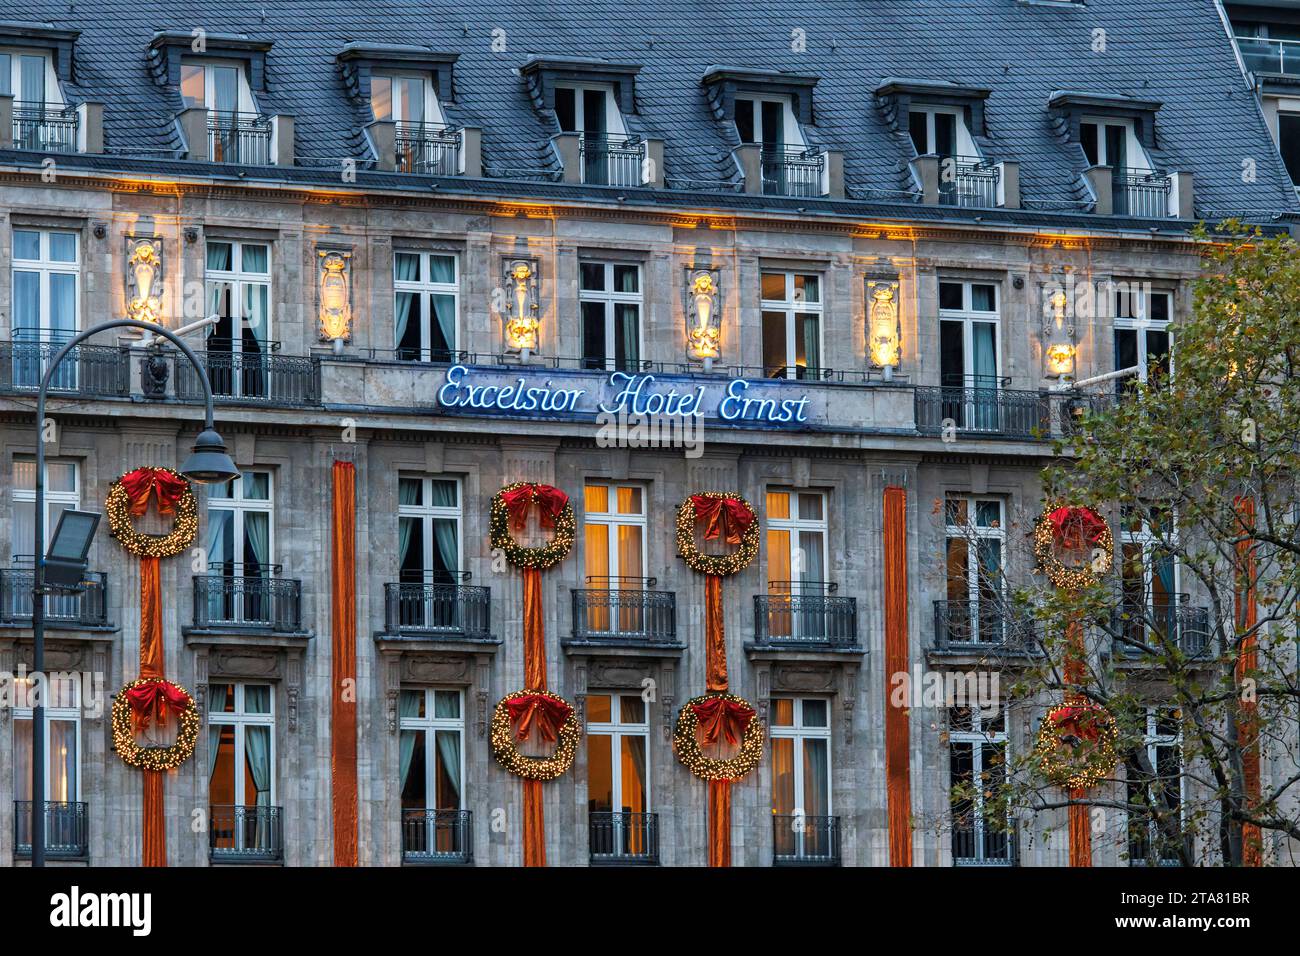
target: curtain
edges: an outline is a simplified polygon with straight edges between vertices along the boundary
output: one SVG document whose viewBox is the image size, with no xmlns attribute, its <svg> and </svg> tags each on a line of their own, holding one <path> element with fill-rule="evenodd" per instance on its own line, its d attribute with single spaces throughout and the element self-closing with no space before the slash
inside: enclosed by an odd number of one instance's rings
<svg viewBox="0 0 1300 956">
<path fill-rule="evenodd" d="M 258 573 L 265 575 L 269 564 L 269 516 L 263 512 L 246 512 L 244 523 L 247 542 L 252 554 Z"/>
<path fill-rule="evenodd" d="M 622 810 L 630 814 L 644 814 L 646 810 L 646 737 L 623 736 L 622 740 Z M 644 854 L 647 849 L 647 833 L 642 818 L 626 820 L 622 836 L 625 852 L 634 855 Z"/>
<path fill-rule="evenodd" d="M 994 324 L 978 322 L 972 324 L 973 357 L 975 382 L 976 428 L 990 430 L 998 428 L 998 411 L 996 391 L 998 384 Z"/>
<path fill-rule="evenodd" d="M 28 801 L 32 799 L 32 736 L 34 723 L 30 718 L 14 719 L 13 725 L 14 783 L 14 798 L 19 801 Z"/>
<path fill-rule="evenodd" d="M 639 367 L 640 359 L 639 344 L 639 309 L 636 305 L 619 303 L 615 305 L 616 323 L 616 357 L 619 367 L 633 370 Z"/>
<path fill-rule="evenodd" d="M 824 739 L 804 739 L 804 809 L 807 816 L 829 816 L 829 763 L 828 742 Z"/>
<path fill-rule="evenodd" d="M 422 732 L 402 729 L 400 737 L 399 746 L 400 784 L 401 789 L 404 794 L 414 754 L 417 736 Z M 418 716 L 423 691 L 401 691 L 399 699 L 399 718 L 409 718 Z"/>
<path fill-rule="evenodd" d="M 419 519 L 408 517 L 399 517 L 399 566 L 403 568 L 407 567 L 408 552 L 410 547 L 414 524 Z M 399 482 L 399 507 L 415 505 L 419 501 L 420 487 L 419 481 L 402 478 Z"/>
<path fill-rule="evenodd" d="M 243 286 L 244 296 L 244 319 L 256 342 L 256 350 L 260 353 L 267 352 L 268 326 L 268 288 L 265 284 L 244 282 Z"/>
<path fill-rule="evenodd" d="M 417 298 L 415 293 L 398 291 L 396 295 L 395 320 L 395 348 L 402 351 L 397 358 L 411 358 L 407 353 L 408 349 L 403 345 L 411 319 L 415 313 Z"/>
<path fill-rule="evenodd" d="M 228 693 L 229 685 L 209 685 L 209 698 L 208 711 L 209 715 L 224 713 L 229 701 Z M 209 777 L 210 783 L 215 770 L 223 725 L 210 722 L 208 738 L 209 746 Z"/>
<path fill-rule="evenodd" d="M 443 773 L 442 778 L 452 790 L 447 799 L 442 799 L 442 794 L 438 794 L 437 809 L 461 809 L 461 787 L 460 733 L 453 731 L 438 731 L 434 734 L 439 759 Z"/>
<path fill-rule="evenodd" d="M 819 340 L 819 320 L 814 316 L 803 316 L 799 318 L 802 350 L 805 361 L 804 365 L 811 375 L 817 375 L 821 367 Z"/>
<path fill-rule="evenodd" d="M 592 632 L 600 633 L 610 631 L 610 607 L 607 599 L 602 601 L 600 591 L 608 592 L 611 582 L 607 580 L 610 573 L 609 560 L 609 525 L 591 522 L 585 525 L 585 567 L 589 600 L 587 626 Z"/>
<path fill-rule="evenodd" d="M 410 320 L 416 313 L 418 299 L 416 294 L 411 292 L 397 292 L 396 297 L 395 320 L 395 348 L 401 349 L 409 326 Z M 417 254 L 397 253 L 394 262 L 394 273 L 396 281 L 414 282 L 419 281 L 421 257 Z"/>
<path fill-rule="evenodd" d="M 436 321 L 437 329 L 442 343 L 434 342 L 431 335 L 431 347 L 434 352 L 453 352 L 456 347 L 455 320 L 455 296 L 444 294 L 432 294 L 430 298 L 433 315 Z M 435 360 L 440 356 L 435 356 Z"/>
<path fill-rule="evenodd" d="M 824 596 L 824 583 L 826 579 L 824 559 L 824 537 L 821 531 L 800 531 L 799 536 L 799 546 L 802 559 L 802 567 L 799 573 L 799 593 L 813 599 L 806 602 L 799 616 L 801 632 L 799 636 L 811 639 L 830 637 L 828 625 L 824 610 L 824 604 L 815 599 Z"/>
<path fill-rule="evenodd" d="M 49 276 L 50 286 L 50 341 L 63 343 L 71 339 L 76 329 L 76 277 L 68 274 L 53 274 Z"/>
<path fill-rule="evenodd" d="M 260 807 L 270 805 L 270 775 L 271 771 L 269 755 L 270 743 L 270 727 L 261 725 L 250 725 L 245 727 L 245 752 L 246 762 L 256 790 L 255 804 Z"/>
<path fill-rule="evenodd" d="M 43 106 L 45 101 L 45 82 L 46 70 L 44 57 L 23 55 L 20 59 L 20 88 L 21 94 L 19 98 L 24 104 L 34 107 Z"/>
</svg>

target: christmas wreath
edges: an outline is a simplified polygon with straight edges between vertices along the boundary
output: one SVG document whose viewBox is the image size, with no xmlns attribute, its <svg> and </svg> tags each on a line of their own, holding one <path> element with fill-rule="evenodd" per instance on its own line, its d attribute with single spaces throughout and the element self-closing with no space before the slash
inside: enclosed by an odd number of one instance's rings
<svg viewBox="0 0 1300 956">
<path fill-rule="evenodd" d="M 685 498 L 678 510 L 676 531 L 678 552 L 690 568 L 705 575 L 726 576 L 740 572 L 753 561 L 759 550 L 759 525 L 754 510 L 747 500 L 737 493 L 703 492 Z M 715 540 L 721 537 L 729 545 L 738 546 L 736 551 L 722 555 L 708 555 L 701 552 L 695 544 L 696 522 L 704 523 L 704 540 Z"/>
<path fill-rule="evenodd" d="M 572 503 L 566 493 L 549 485 L 519 482 L 506 485 L 493 497 L 489 519 L 490 542 L 493 549 L 500 549 L 514 567 L 545 570 L 561 562 L 570 553 L 576 534 L 576 519 Z M 515 541 L 512 531 L 522 531 L 526 525 L 528 512 L 535 502 L 538 508 L 542 527 L 555 531 L 551 541 L 540 547 L 523 547 Z"/>
<path fill-rule="evenodd" d="M 106 498 L 105 509 L 110 531 L 128 552 L 141 557 L 169 557 L 181 553 L 195 540 L 198 530 L 197 505 L 190 484 L 180 473 L 165 467 L 141 467 L 123 475 L 112 483 Z M 139 532 L 133 526 L 132 519 L 146 514 L 151 495 L 156 496 L 159 513 L 164 516 L 175 515 L 174 526 L 169 533 L 162 535 Z"/>
<path fill-rule="evenodd" d="M 1040 727 L 1034 751 L 1034 760 L 1043 776 L 1052 783 L 1067 789 L 1086 789 L 1106 779 L 1113 771 L 1117 763 L 1117 732 L 1113 719 L 1107 710 L 1089 701 L 1061 705 L 1048 712 Z"/>
<path fill-rule="evenodd" d="M 127 684 L 114 696 L 111 714 L 113 747 L 125 763 L 143 770 L 164 771 L 176 769 L 192 756 L 198 736 L 200 720 L 194 700 L 184 688 L 159 677 L 137 679 Z M 173 717 L 180 721 L 175 743 L 167 747 L 140 746 L 136 740 L 137 733 L 149 726 L 165 727 Z"/>
<path fill-rule="evenodd" d="M 1041 568 L 1053 584 L 1063 589 L 1078 590 L 1094 585 L 1112 566 L 1114 550 L 1113 534 L 1105 521 L 1092 509 L 1087 507 L 1062 505 L 1044 510 L 1036 523 L 1033 535 L 1034 552 Z M 1062 550 L 1079 555 L 1082 561 L 1071 566 L 1063 563 L 1057 553 Z"/>
<path fill-rule="evenodd" d="M 490 739 L 495 758 L 508 771 L 523 778 L 537 780 L 551 780 L 565 773 L 573 763 L 581 733 L 573 706 L 562 697 L 539 690 L 523 690 L 507 696 L 496 704 L 491 725 Z M 520 752 L 519 745 L 528 741 L 556 748 L 550 757 L 529 757 Z"/>
<path fill-rule="evenodd" d="M 748 775 L 761 761 L 763 746 L 763 729 L 753 706 L 742 697 L 725 693 L 711 693 L 690 699 L 679 712 L 674 732 L 673 749 L 679 761 L 694 775 L 705 780 L 738 780 Z M 739 748 L 733 757 L 723 759 L 707 756 L 703 751 L 702 744 Z"/>
</svg>

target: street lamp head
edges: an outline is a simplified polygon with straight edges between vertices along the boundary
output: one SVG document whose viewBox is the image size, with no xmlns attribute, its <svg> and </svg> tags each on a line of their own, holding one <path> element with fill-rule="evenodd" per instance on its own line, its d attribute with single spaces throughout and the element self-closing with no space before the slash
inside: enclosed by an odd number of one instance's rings
<svg viewBox="0 0 1300 956">
<path fill-rule="evenodd" d="M 226 483 L 239 477 L 240 473 L 227 453 L 225 444 L 215 429 L 207 428 L 199 434 L 193 447 L 193 451 L 180 470 L 185 477 L 194 482 L 202 484 Z"/>
</svg>

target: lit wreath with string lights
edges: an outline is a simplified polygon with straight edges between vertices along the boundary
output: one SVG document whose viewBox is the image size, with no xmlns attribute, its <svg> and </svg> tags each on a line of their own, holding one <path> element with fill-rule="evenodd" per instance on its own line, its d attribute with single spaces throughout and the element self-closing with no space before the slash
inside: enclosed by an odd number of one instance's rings
<svg viewBox="0 0 1300 956">
<path fill-rule="evenodd" d="M 156 677 L 138 679 L 128 683 L 114 696 L 111 712 L 112 747 L 124 762 L 141 770 L 162 771 L 177 769 L 193 755 L 199 732 L 200 720 L 193 697 L 180 685 Z M 132 708 L 127 694 L 134 689 L 149 684 L 162 684 L 184 696 L 186 703 L 178 715 L 179 727 L 176 742 L 169 747 L 146 747 L 136 743 Z"/>
<path fill-rule="evenodd" d="M 757 516 L 749 502 L 741 494 L 730 492 L 701 492 L 696 495 L 688 495 L 682 503 L 677 513 L 676 532 L 678 553 L 692 570 L 708 575 L 729 576 L 742 570 L 752 562 L 758 554 L 760 534 Z M 737 551 L 724 555 L 708 555 L 699 550 L 695 542 L 697 515 L 693 497 L 733 499 L 740 503 L 750 515 L 750 521 L 742 535 Z"/>
<path fill-rule="evenodd" d="M 189 482 L 178 472 L 169 468 L 155 468 L 154 471 L 166 473 L 183 484 L 183 489 L 174 505 L 175 521 L 172 530 L 165 535 L 151 534 L 137 531 L 133 525 L 132 504 L 129 494 L 123 484 L 124 475 L 113 482 L 106 497 L 105 510 L 110 532 L 129 553 L 142 557 L 166 558 L 179 554 L 192 544 L 198 533 L 198 518 L 196 500 Z"/>
<path fill-rule="evenodd" d="M 516 482 L 503 487 L 492 499 L 489 522 L 490 542 L 492 549 L 501 549 L 510 565 L 520 568 L 548 569 L 558 564 L 568 556 L 574 543 L 577 528 L 575 512 L 571 500 L 567 500 L 554 520 L 553 538 L 546 545 L 538 547 L 525 547 L 518 544 L 511 533 L 509 511 L 503 496 L 533 483 Z M 533 485 L 534 491 L 529 504 L 537 502 L 537 485 Z"/>
<path fill-rule="evenodd" d="M 575 758 L 581 733 L 575 709 L 571 703 L 561 696 L 538 690 L 521 690 L 503 697 L 496 705 L 490 727 L 490 740 L 494 756 L 504 769 L 517 776 L 527 779 L 543 781 L 555 779 L 569 770 Z M 555 753 L 545 758 L 527 756 L 520 753 L 516 744 L 514 727 L 511 720 L 508 705 L 510 700 L 529 695 L 542 696 L 568 709 L 568 715 L 559 728 Z"/>
<path fill-rule="evenodd" d="M 1110 776 L 1118 763 L 1117 746 L 1118 736 L 1114 720 L 1106 709 L 1090 701 L 1059 705 L 1047 713 L 1040 727 L 1033 754 L 1033 758 L 1041 774 L 1050 782 L 1066 789 L 1089 789 Z"/>
<path fill-rule="evenodd" d="M 741 780 L 757 767 L 762 757 L 764 733 L 755 707 L 742 697 L 725 693 L 710 693 L 690 699 L 678 713 L 673 739 L 673 750 L 679 761 L 694 775 L 703 780 Z M 701 750 L 696 735 L 699 719 L 693 707 L 721 697 L 725 702 L 743 706 L 754 712 L 743 733 L 739 751 L 734 758 L 725 760 L 706 757 Z"/>
<path fill-rule="evenodd" d="M 1065 510 L 1072 512 L 1084 512 L 1096 519 L 1099 524 L 1096 540 L 1092 544 L 1092 559 L 1080 566 L 1070 567 L 1060 561 L 1056 553 L 1059 531 L 1051 516 L 1066 506 L 1057 504 L 1047 506 L 1037 520 L 1033 534 L 1033 550 L 1040 567 L 1054 586 L 1069 590 L 1083 590 L 1096 584 L 1101 576 L 1109 572 L 1113 564 L 1114 542 L 1112 533 L 1107 523 L 1099 517 L 1093 509 L 1084 507 L 1072 507 Z"/>
</svg>

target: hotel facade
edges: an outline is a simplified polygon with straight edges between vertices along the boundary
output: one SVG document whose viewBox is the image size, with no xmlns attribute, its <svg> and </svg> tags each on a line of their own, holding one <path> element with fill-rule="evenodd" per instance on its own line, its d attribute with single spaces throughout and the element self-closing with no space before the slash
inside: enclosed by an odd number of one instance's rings
<svg viewBox="0 0 1300 956">
<path fill-rule="evenodd" d="M 994 673 L 1014 658 L 1010 622 L 984 609 L 988 582 L 1020 555 L 1041 504 L 1039 472 L 1081 409 L 1115 396 L 1115 384 L 1071 390 L 1069 381 L 1166 362 L 1200 265 L 1193 224 L 1236 215 L 1278 230 L 1300 207 L 1256 101 L 1244 93 L 1230 38 L 1208 5 L 986 1 L 968 32 L 931 45 L 971 4 L 893 1 L 831 21 L 827 4 L 783 3 L 763 15 L 774 40 L 684 37 L 577 6 L 563 30 L 518 4 L 438 19 L 416 3 L 303 32 L 290 4 L 146 4 L 129 22 L 35 2 L 32 22 L 0 23 L 0 364 L 0 543 L 0 672 L 30 672 L 37 384 L 62 343 L 103 321 L 141 315 L 173 329 L 212 319 L 187 335 L 215 391 L 218 428 L 243 475 L 230 485 L 197 487 L 200 531 L 192 549 L 161 562 L 166 675 L 192 693 L 202 722 L 194 757 L 165 778 L 166 842 L 171 865 L 335 863 L 335 696 L 356 702 L 357 862 L 364 866 L 521 864 L 521 784 L 495 762 L 488 737 L 495 703 L 524 686 L 522 578 L 488 543 L 492 496 L 512 481 L 552 484 L 571 496 L 579 528 L 571 555 L 542 577 L 548 687 L 572 702 L 584 734 L 571 770 L 542 787 L 549 864 L 704 864 L 708 790 L 673 755 L 676 712 L 704 689 L 705 581 L 677 556 L 678 506 L 698 491 L 734 491 L 753 504 L 762 528 L 759 558 L 723 586 L 731 691 L 753 702 L 768 738 L 759 768 L 732 788 L 733 865 L 886 865 L 891 859 L 887 773 L 907 781 L 914 865 L 1063 865 L 1065 811 L 1019 820 L 1009 836 L 951 792 L 1032 743 L 1041 705 L 975 711 L 913 696 L 902 757 L 886 758 L 886 714 L 892 674 Z M 113 753 L 109 697 L 139 672 L 141 565 L 100 527 L 85 591 L 47 597 L 46 671 L 83 675 L 81 695 L 47 701 L 47 853 L 66 865 L 132 865 L 140 859 L 143 776 Z M 80 345 L 52 375 L 45 441 L 47 530 L 66 507 L 102 512 L 111 483 L 138 466 L 178 466 L 202 425 L 202 384 L 176 350 L 117 328 Z M 15 697 L 0 713 L 0 866 L 30 854 L 31 710 Z M 351 684 L 338 671 L 336 462 L 355 471 L 355 646 Z M 903 657 L 886 650 L 886 489 L 901 489 L 905 596 Z M 1093 840 L 1094 865 L 1125 865 L 1142 850 L 1121 817 Z M 1185 605 L 1190 636 L 1201 612 L 1192 582 L 1161 566 L 1143 578 Z M 656 3 L 645 13 L 660 24 L 690 20 L 687 5 Z M 149 513 L 137 527 L 157 531 L 172 520 Z M 1153 722 L 1151 748 L 1174 746 Z"/>
</svg>

